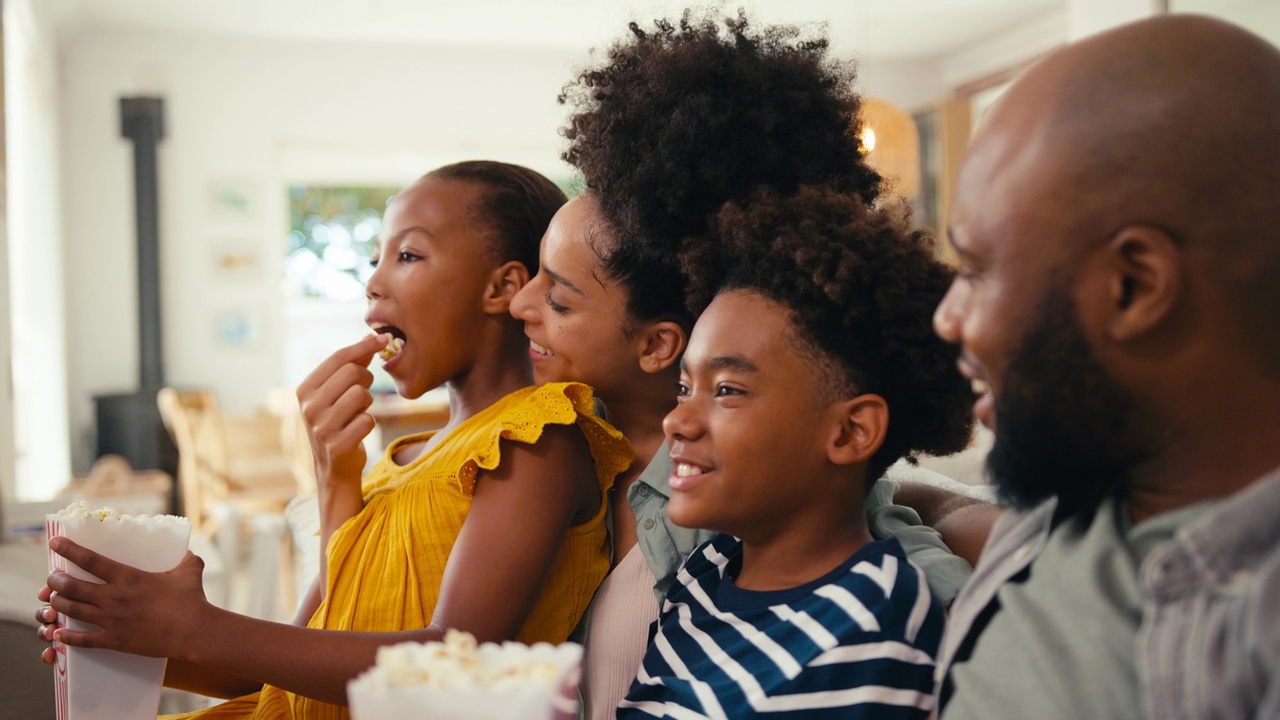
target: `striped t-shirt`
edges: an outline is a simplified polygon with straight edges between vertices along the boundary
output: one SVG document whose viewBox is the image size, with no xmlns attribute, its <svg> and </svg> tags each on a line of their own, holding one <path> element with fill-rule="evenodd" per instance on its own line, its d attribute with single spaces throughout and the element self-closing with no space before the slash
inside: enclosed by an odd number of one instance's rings
<svg viewBox="0 0 1280 720">
<path fill-rule="evenodd" d="M 923 573 L 908 561 L 896 540 L 870 542 L 829 574 L 802 586 L 782 591 L 757 592 L 740 589 L 732 582 L 741 564 L 741 542 L 722 534 L 701 546 L 687 559 L 669 593 L 640 671 L 617 717 L 734 718 L 748 717 L 917 719 L 926 717 L 931 706 L 934 660 L 944 623 L 943 611 L 929 592 Z"/>
</svg>

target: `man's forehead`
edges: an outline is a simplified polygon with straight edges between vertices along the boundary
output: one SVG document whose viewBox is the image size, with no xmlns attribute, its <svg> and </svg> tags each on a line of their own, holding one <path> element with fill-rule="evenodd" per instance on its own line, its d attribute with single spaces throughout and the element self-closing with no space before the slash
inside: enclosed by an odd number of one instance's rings
<svg viewBox="0 0 1280 720">
<path fill-rule="evenodd" d="M 1028 234 L 1025 228 L 1068 222 L 1063 213 L 1070 209 L 1059 201 L 1068 192 L 1069 158 L 1051 138 L 1043 117 L 1038 118 L 1034 107 L 1026 107 L 1027 97 L 1011 97 L 979 128 L 966 154 L 957 178 L 957 187 L 951 211 L 949 232 L 955 245 L 970 246 L 993 241 L 1009 242 L 1042 238 L 1041 233 Z"/>
</svg>

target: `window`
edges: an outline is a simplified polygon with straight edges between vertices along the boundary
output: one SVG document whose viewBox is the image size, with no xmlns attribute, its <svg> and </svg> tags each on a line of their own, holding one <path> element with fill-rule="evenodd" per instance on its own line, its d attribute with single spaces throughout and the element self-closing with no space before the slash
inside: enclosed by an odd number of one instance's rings
<svg viewBox="0 0 1280 720">
<path fill-rule="evenodd" d="M 289 188 L 290 226 L 284 272 L 284 290 L 286 297 L 319 298 L 341 302 L 364 301 L 364 285 L 372 271 L 369 263 L 376 239 L 381 229 L 381 217 L 388 201 L 399 189 L 395 187 L 345 187 L 294 185 Z"/>
</svg>

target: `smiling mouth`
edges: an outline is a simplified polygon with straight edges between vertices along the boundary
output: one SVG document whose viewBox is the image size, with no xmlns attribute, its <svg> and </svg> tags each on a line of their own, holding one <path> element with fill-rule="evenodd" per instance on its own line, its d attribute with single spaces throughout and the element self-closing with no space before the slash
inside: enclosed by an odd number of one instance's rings
<svg viewBox="0 0 1280 720">
<path fill-rule="evenodd" d="M 541 345 L 534 341 L 530 340 L 529 342 L 532 350 L 539 355 L 547 357 L 553 357 L 555 354 L 551 349 Z"/>
<path fill-rule="evenodd" d="M 686 463 L 677 463 L 675 466 L 675 474 L 679 477 L 688 477 L 705 473 L 707 471 L 700 467 Z"/>
<path fill-rule="evenodd" d="M 990 393 L 991 387 L 987 381 L 975 378 L 971 380 L 971 386 L 972 392 L 976 395 L 984 395 Z"/>
</svg>

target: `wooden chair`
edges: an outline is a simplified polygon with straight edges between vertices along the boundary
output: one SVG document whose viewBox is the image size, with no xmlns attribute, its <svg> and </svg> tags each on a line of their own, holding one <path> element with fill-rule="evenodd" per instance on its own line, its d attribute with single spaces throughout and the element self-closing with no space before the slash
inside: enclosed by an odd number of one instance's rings
<svg viewBox="0 0 1280 720">
<path fill-rule="evenodd" d="M 215 396 L 209 390 L 181 391 L 166 386 L 156 394 L 160 414 L 179 451 L 178 477 L 183 514 L 191 520 L 194 531 L 213 537 L 225 563 L 233 568 L 239 563 L 242 528 L 249 532 L 249 586 L 245 611 L 260 618 L 275 615 L 281 589 L 285 608 L 292 604 L 292 561 L 285 538 L 284 508 L 299 490 L 291 468 L 292 458 L 283 448 L 281 418 L 265 411 L 247 415 L 224 414 L 218 408 Z M 228 607 L 232 593 L 230 587 L 218 604 Z"/>
<path fill-rule="evenodd" d="M 291 458 L 281 449 L 280 419 L 266 412 L 243 416 L 224 415 L 219 409 L 214 394 L 208 390 L 182 391 L 167 387 L 158 391 L 157 402 L 163 420 L 179 451 L 179 482 L 183 514 L 191 520 L 194 528 L 214 534 L 218 522 L 215 507 L 230 504 L 242 516 L 265 512 L 280 514 L 289 500 L 297 494 L 297 486 L 290 468 Z"/>
<path fill-rule="evenodd" d="M 280 420 L 280 443 L 284 452 L 289 458 L 289 468 L 295 480 L 298 496 L 316 493 L 317 482 L 314 465 L 314 459 L 301 411 L 295 393 L 291 388 L 276 387 L 269 390 L 266 397 L 266 410 Z"/>
</svg>

